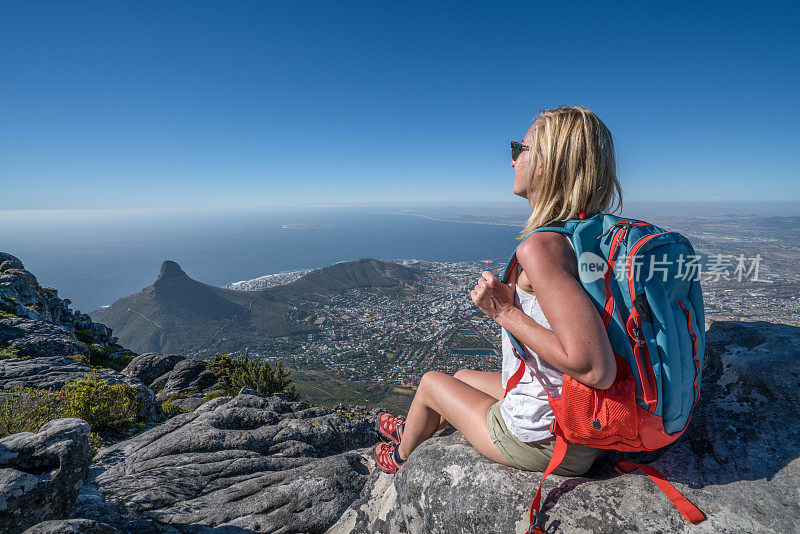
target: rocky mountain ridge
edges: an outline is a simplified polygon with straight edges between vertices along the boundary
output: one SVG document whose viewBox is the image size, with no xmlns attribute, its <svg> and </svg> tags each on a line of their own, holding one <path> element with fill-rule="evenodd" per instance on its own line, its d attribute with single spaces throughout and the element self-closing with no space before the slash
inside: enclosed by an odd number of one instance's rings
<svg viewBox="0 0 800 534">
<path fill-rule="evenodd" d="M 137 293 L 120 299 L 107 308 L 91 312 L 93 318 L 114 328 L 125 346 L 140 352 L 175 352 L 198 354 L 208 352 L 240 352 L 246 347 L 258 347 L 264 337 L 303 336 L 318 330 L 314 323 L 304 321 L 312 312 L 314 306 L 326 303 L 330 294 L 359 287 L 368 287 L 383 291 L 402 290 L 414 283 L 418 275 L 415 269 L 395 263 L 366 258 L 359 260 L 339 263 L 309 272 L 290 283 L 259 290 L 233 290 L 212 286 L 193 279 L 174 261 L 164 261 L 155 282 Z"/>
<path fill-rule="evenodd" d="M 81 354 L 87 357 L 91 355 L 87 342 L 81 342 L 75 334 L 83 334 L 91 339 L 93 343 L 114 349 L 121 353 L 129 352 L 116 344 L 118 339 L 112 336 L 112 330 L 100 323 L 93 322 L 90 316 L 77 310 L 70 310 L 70 299 L 60 299 L 56 289 L 41 287 L 33 274 L 26 270 L 19 259 L 9 254 L 0 252 L 0 318 L 10 327 L 0 330 L 0 343 L 18 350 L 21 356 L 53 356 L 55 350 L 64 355 L 73 354 Z"/>
</svg>

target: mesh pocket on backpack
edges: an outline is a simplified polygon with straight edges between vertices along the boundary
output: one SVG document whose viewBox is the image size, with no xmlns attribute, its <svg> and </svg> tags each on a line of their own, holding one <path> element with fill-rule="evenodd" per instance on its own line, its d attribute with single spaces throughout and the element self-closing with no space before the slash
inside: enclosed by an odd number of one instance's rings
<svg viewBox="0 0 800 534">
<path fill-rule="evenodd" d="M 638 414 L 635 396 L 635 379 L 629 374 L 625 379 L 615 381 L 611 388 L 604 390 L 589 387 L 565 374 L 560 398 L 561 410 L 561 418 L 559 422 L 569 433 L 589 439 L 604 440 L 617 436 L 626 440 L 634 440 L 638 434 Z"/>
</svg>

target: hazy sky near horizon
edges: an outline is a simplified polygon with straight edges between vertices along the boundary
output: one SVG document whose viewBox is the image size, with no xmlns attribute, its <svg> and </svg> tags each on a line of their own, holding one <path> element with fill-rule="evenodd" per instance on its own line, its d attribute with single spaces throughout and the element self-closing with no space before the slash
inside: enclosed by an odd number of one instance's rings
<svg viewBox="0 0 800 534">
<path fill-rule="evenodd" d="M 493 2 L 486 5 L 468 2 L 49 2 L 5 0 L 0 6 L 0 182 L 4 191 L 0 209 L 222 207 L 400 202 L 512 201 L 509 140 L 521 138 L 540 108 L 581 103 L 599 114 L 615 136 L 625 200 L 800 201 L 800 174 L 798 170 L 800 62 L 797 33 L 800 9 L 796 3 L 613 3 L 568 3 Z"/>
</svg>

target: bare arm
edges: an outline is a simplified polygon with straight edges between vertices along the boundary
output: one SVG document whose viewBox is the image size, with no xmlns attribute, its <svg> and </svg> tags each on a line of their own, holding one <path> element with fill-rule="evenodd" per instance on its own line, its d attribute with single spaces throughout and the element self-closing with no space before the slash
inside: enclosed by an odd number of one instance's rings
<svg viewBox="0 0 800 534">
<path fill-rule="evenodd" d="M 517 250 L 518 262 L 526 273 L 552 331 L 540 325 L 514 305 L 514 284 L 504 284 L 487 270 L 471 295 L 475 303 L 493 319 L 550 364 L 588 386 L 605 389 L 611 386 L 616 375 L 616 364 L 611 346 L 600 316 L 580 284 L 570 272 L 570 261 L 574 262 L 574 253 L 559 234 L 538 233 L 527 239 Z"/>
</svg>

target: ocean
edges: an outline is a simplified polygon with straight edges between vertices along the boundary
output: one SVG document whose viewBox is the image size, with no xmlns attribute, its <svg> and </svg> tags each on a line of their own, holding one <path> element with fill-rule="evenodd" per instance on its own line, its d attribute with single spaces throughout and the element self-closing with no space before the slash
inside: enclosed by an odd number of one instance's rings
<svg viewBox="0 0 800 534">
<path fill-rule="evenodd" d="M 169 259 L 178 262 L 190 277 L 209 284 L 219 286 L 268 274 L 321 267 L 337 262 L 369 257 L 383 260 L 418 259 L 433 261 L 456 261 L 507 258 L 515 246 L 519 226 L 449 221 L 413 215 L 380 213 L 368 208 L 269 210 L 234 213 L 169 213 L 150 211 L 0 211 L 0 250 L 17 256 L 45 287 L 58 288 L 60 297 L 71 299 L 73 309 L 90 312 L 140 290 L 155 281 L 162 261 Z"/>
</svg>

